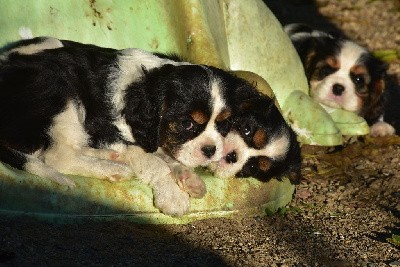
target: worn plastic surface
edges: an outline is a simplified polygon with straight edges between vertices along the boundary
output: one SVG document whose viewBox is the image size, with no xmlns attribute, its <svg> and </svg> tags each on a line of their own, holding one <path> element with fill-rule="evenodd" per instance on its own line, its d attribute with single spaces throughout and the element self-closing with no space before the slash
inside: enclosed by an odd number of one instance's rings
<svg viewBox="0 0 400 267">
<path fill-rule="evenodd" d="M 71 176 L 77 187 L 69 190 L 66 186 L 57 185 L 53 182 L 24 172 L 8 168 L 0 163 L 0 215 L 28 215 L 47 220 L 63 223 L 89 219 L 94 220 L 121 219 L 128 220 L 139 223 L 150 223 L 154 224 L 167 223 L 185 223 L 199 219 L 227 216 L 260 215 L 264 214 L 265 208 L 273 211 L 285 205 L 291 200 L 295 187 L 287 180 L 280 182 L 274 179 L 267 183 L 263 183 L 251 178 L 247 179 L 220 179 L 212 176 L 202 170 L 198 170 L 207 185 L 208 192 L 203 199 L 191 199 L 191 206 L 189 214 L 179 218 L 168 216 L 161 213 L 154 207 L 152 192 L 150 188 L 136 180 L 114 183 L 85 177 Z"/>
</svg>

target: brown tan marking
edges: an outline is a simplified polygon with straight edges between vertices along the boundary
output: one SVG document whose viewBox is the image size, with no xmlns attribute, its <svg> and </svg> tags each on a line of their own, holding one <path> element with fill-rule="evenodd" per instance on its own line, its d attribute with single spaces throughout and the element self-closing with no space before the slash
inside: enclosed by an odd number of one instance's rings
<svg viewBox="0 0 400 267">
<path fill-rule="evenodd" d="M 269 159 L 265 157 L 261 157 L 259 160 L 259 168 L 263 171 L 265 172 L 266 171 L 271 168 L 271 163 Z"/>
<path fill-rule="evenodd" d="M 350 72 L 356 75 L 364 75 L 368 73 L 368 72 L 365 66 L 361 65 L 357 65 L 353 66 L 350 70 Z"/>
<path fill-rule="evenodd" d="M 240 109 L 242 110 L 246 110 L 250 108 L 252 108 L 252 106 L 253 106 L 251 102 L 247 101 L 244 102 L 240 104 Z"/>
<path fill-rule="evenodd" d="M 374 90 L 378 95 L 382 93 L 383 93 L 383 92 L 385 89 L 385 81 L 383 79 L 379 79 L 381 80 L 376 81 L 374 85 Z"/>
<path fill-rule="evenodd" d="M 336 58 L 332 56 L 330 58 L 329 56 L 326 60 L 326 63 L 330 66 L 335 69 L 339 69 L 340 67 L 340 61 Z"/>
<path fill-rule="evenodd" d="M 199 125 L 206 123 L 209 119 L 209 118 L 204 112 L 199 110 L 196 110 L 191 113 L 192 120 L 193 119 L 197 124 L 201 124 Z"/>
<path fill-rule="evenodd" d="M 317 52 L 313 50 L 312 50 L 307 54 L 305 62 L 306 69 L 308 69 L 309 68 L 312 61 L 315 56 L 316 56 Z"/>
<path fill-rule="evenodd" d="M 267 138 L 266 133 L 264 130 L 260 129 L 258 129 L 255 133 L 253 137 L 253 141 L 256 147 L 260 149 L 264 147 L 265 146 L 267 142 Z"/>
<path fill-rule="evenodd" d="M 231 116 L 231 111 L 229 110 L 223 110 L 216 118 L 215 120 L 218 122 L 224 121 L 225 120 Z"/>
</svg>

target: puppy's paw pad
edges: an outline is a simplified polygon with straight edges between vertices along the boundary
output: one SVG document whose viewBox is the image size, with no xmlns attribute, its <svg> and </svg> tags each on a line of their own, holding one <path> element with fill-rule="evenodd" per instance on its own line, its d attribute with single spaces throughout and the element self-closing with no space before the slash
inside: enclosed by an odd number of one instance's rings
<svg viewBox="0 0 400 267">
<path fill-rule="evenodd" d="M 158 186 L 153 188 L 154 199 L 154 203 L 157 208 L 162 212 L 168 215 L 175 216 L 181 216 L 187 213 L 190 207 L 189 197 L 188 193 L 184 192 L 175 184 L 165 185 Z"/>
<path fill-rule="evenodd" d="M 206 193 L 206 186 L 204 182 L 193 170 L 181 165 L 179 166 L 178 166 L 173 169 L 173 173 L 175 180 L 180 188 L 184 191 L 188 193 L 191 197 L 196 198 L 202 198 Z"/>
</svg>

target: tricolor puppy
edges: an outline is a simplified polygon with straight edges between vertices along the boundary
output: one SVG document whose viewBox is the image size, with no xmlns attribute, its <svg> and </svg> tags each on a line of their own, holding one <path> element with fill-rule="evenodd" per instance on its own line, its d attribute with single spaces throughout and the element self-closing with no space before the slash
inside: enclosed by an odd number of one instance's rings
<svg viewBox="0 0 400 267">
<path fill-rule="evenodd" d="M 137 49 L 116 50 L 45 37 L 26 40 L 11 44 L 2 49 L 0 56 L 0 160 L 14 167 L 74 187 L 73 183 L 65 174 L 80 175 L 115 181 L 130 178 L 135 175 L 153 188 L 155 205 L 165 213 L 183 215 L 189 209 L 189 193 L 201 197 L 206 191 L 199 178 L 193 188 L 186 188 L 189 192 L 182 191 L 177 184 L 184 183 L 186 178 L 195 175 L 190 168 L 206 165 L 223 157 L 223 138 L 231 128 L 230 119 L 241 91 L 249 89 L 236 83 L 236 79 L 226 72 L 215 68 L 174 61 L 164 56 L 150 53 Z M 173 173 L 169 164 L 154 153 L 158 148 L 175 160 Z"/>
<path fill-rule="evenodd" d="M 306 25 L 302 24 L 290 24 L 284 27 L 295 47 L 301 59 L 310 88 L 310 95 L 318 102 L 328 107 L 335 108 L 340 108 L 354 112 L 365 118 L 368 123 L 372 125 L 371 134 L 376 135 L 374 128 L 379 125 L 380 129 L 384 131 L 378 135 L 394 134 L 394 128 L 390 125 L 386 123 L 382 129 L 382 122 L 379 121 L 383 114 L 382 107 L 382 94 L 385 89 L 385 77 L 387 65 L 372 55 L 368 50 L 352 41 L 342 36 L 330 34 L 325 32 L 313 29 Z"/>
<path fill-rule="evenodd" d="M 256 92 L 252 92 L 245 96 L 246 100 L 241 103 L 236 116 L 232 118 L 233 124 L 232 129 L 225 138 L 224 152 L 223 157 L 220 161 L 211 164 L 210 168 L 214 171 L 217 176 L 224 177 L 253 177 L 263 181 L 267 181 L 274 177 L 279 179 L 286 175 L 292 183 L 298 183 L 301 177 L 300 169 L 301 165 L 301 157 L 300 148 L 294 132 L 285 121 L 272 99 L 266 96 Z"/>
</svg>

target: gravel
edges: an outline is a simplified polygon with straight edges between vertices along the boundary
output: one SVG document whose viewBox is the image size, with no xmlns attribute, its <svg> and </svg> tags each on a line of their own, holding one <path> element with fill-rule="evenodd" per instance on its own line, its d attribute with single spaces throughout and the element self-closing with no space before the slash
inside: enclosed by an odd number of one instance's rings
<svg viewBox="0 0 400 267">
<path fill-rule="evenodd" d="M 400 234 L 400 137 L 376 138 L 364 137 L 344 146 L 332 148 L 309 146 L 303 146 L 303 181 L 298 185 L 293 201 L 277 214 L 264 217 L 225 219 L 208 219 L 184 225 L 138 225 L 123 221 L 63 225 L 46 223 L 27 218 L 0 218 L 0 264 L 20 266 L 41 265 L 72 266 L 79 265 L 182 266 L 400 266 L 400 248 L 386 241 L 394 234 Z M 387 0 L 374 1 L 368 0 L 344 1 L 316 0 L 319 11 L 354 39 L 372 49 L 394 49 L 400 52 L 400 2 Z M 392 73 L 400 77 L 399 60 L 390 63 Z M 291 0 L 298 5 L 305 1 Z"/>
</svg>

